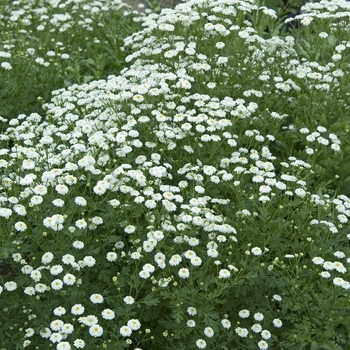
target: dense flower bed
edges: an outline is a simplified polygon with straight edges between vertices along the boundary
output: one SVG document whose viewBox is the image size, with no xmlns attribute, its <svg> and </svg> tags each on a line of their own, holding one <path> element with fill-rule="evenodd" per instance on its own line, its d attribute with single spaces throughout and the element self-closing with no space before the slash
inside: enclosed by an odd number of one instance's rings
<svg viewBox="0 0 350 350">
<path fill-rule="evenodd" d="M 52 347 L 59 349 L 163 349 L 344 349 L 348 341 L 350 234 L 347 222 L 350 215 L 349 166 L 349 26 L 350 4 L 344 1 L 324 1 L 307 4 L 296 19 L 302 25 L 301 31 L 285 36 L 273 36 L 278 18 L 274 11 L 251 1 L 226 0 L 216 1 L 190 0 L 160 14 L 150 14 L 143 19 L 143 30 L 125 39 L 125 46 L 133 52 L 125 60 L 131 65 L 118 75 L 54 91 L 52 100 L 45 105 L 45 118 L 35 113 L 12 119 L 9 128 L 2 135 L 0 221 L 8 240 L 6 264 L 12 268 L 1 284 L 1 332 L 7 349 Z"/>
</svg>

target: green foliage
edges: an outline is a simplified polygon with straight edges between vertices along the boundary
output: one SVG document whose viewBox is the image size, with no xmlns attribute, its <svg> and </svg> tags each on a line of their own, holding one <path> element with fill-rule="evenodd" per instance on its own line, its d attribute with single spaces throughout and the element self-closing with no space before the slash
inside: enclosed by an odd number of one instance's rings
<svg viewBox="0 0 350 350">
<path fill-rule="evenodd" d="M 13 68 L 9 70 L 0 69 L 0 79 L 2 83 L 0 87 L 0 115 L 8 120 L 22 113 L 26 114 L 36 112 L 42 113 L 42 104 L 50 99 L 50 92 L 63 86 L 70 86 L 76 83 L 80 84 L 105 77 L 112 73 L 118 73 L 124 66 L 123 62 L 126 52 L 121 51 L 123 39 L 134 31 L 139 29 L 137 23 L 133 21 L 135 15 L 128 6 L 120 2 L 113 3 L 105 0 L 95 4 L 88 1 L 52 3 L 41 0 L 33 2 L 5 0 L 1 2 L 1 18 L 0 25 L 1 37 L 0 50 L 11 56 L 0 57 L 0 62 L 8 62 Z"/>
</svg>

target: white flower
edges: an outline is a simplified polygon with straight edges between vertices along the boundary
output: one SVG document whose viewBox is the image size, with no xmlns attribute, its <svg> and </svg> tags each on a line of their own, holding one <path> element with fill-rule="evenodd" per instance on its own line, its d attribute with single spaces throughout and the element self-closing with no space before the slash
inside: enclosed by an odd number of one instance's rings
<svg viewBox="0 0 350 350">
<path fill-rule="evenodd" d="M 75 198 L 75 203 L 80 206 L 84 206 L 83 207 L 87 205 L 87 201 L 82 197 L 79 196 Z"/>
<path fill-rule="evenodd" d="M 273 320 L 273 325 L 277 328 L 278 328 L 282 327 L 283 324 L 281 320 L 276 318 L 276 319 Z"/>
<path fill-rule="evenodd" d="M 55 190 L 56 188 L 56 190 L 59 194 L 63 195 L 67 194 L 69 190 L 67 186 L 65 185 L 59 184 L 61 185 L 56 185 Z"/>
<path fill-rule="evenodd" d="M 68 285 L 74 285 L 75 281 L 76 283 L 76 277 L 74 275 L 67 273 L 69 274 L 66 274 L 63 278 L 63 282 Z"/>
<path fill-rule="evenodd" d="M 58 279 L 56 279 L 52 281 L 51 284 L 51 288 L 55 290 L 59 290 L 62 289 L 63 285 L 63 284 L 62 280 Z"/>
<path fill-rule="evenodd" d="M 180 264 L 182 260 L 182 257 L 180 255 L 176 254 L 177 255 L 173 255 L 169 261 L 169 264 L 172 266 L 176 266 Z"/>
<path fill-rule="evenodd" d="M 200 266 L 202 263 L 202 259 L 200 257 L 196 256 L 196 257 L 191 258 L 191 264 L 194 266 Z"/>
<path fill-rule="evenodd" d="M 313 263 L 317 265 L 323 265 L 324 261 L 324 259 L 320 257 L 314 257 L 312 260 Z"/>
<path fill-rule="evenodd" d="M 120 331 L 119 331 L 121 336 L 125 337 L 129 337 L 132 333 L 132 329 L 130 327 L 126 326 L 122 326 L 120 329 Z"/>
<path fill-rule="evenodd" d="M 251 249 L 252 254 L 256 256 L 260 256 L 262 253 L 262 252 L 261 248 L 257 247 L 255 247 Z"/>
<path fill-rule="evenodd" d="M 94 258 L 91 256 L 85 256 L 83 260 L 86 266 L 91 267 L 93 267 L 94 266 L 96 262 L 95 258 Z"/>
<path fill-rule="evenodd" d="M 322 271 L 320 274 L 321 277 L 326 278 L 330 278 L 331 274 L 327 271 Z"/>
<path fill-rule="evenodd" d="M 84 243 L 81 241 L 75 240 L 72 244 L 73 247 L 77 249 L 83 249 L 84 247 Z"/>
<path fill-rule="evenodd" d="M 192 316 L 196 315 L 197 313 L 197 312 L 196 308 L 192 307 L 188 307 L 187 309 L 187 313 Z"/>
<path fill-rule="evenodd" d="M 231 328 L 231 323 L 228 319 L 225 319 L 221 320 L 221 323 L 224 328 L 227 329 Z"/>
<path fill-rule="evenodd" d="M 254 314 L 254 319 L 257 321 L 262 321 L 264 319 L 264 315 L 261 313 L 259 312 Z"/>
<path fill-rule="evenodd" d="M 10 282 L 6 282 L 4 285 L 5 289 L 10 292 L 15 290 L 17 289 L 17 285 L 16 282 L 12 281 L 8 281 Z"/>
<path fill-rule="evenodd" d="M 55 342 L 59 343 L 63 338 L 63 336 L 59 333 L 52 333 L 50 336 L 50 341 L 53 343 L 57 343 Z"/>
<path fill-rule="evenodd" d="M 76 221 L 75 224 L 77 228 L 81 229 L 85 229 L 87 226 L 87 224 L 85 220 L 84 219 L 80 219 Z"/>
<path fill-rule="evenodd" d="M 57 206 L 58 207 L 63 207 L 65 203 L 62 199 L 56 199 L 52 201 L 53 205 Z"/>
<path fill-rule="evenodd" d="M 246 328 L 237 327 L 235 330 L 235 331 L 237 334 L 239 336 L 244 338 L 248 336 L 249 332 Z"/>
<path fill-rule="evenodd" d="M 108 252 L 106 256 L 106 259 L 111 262 L 114 262 L 117 258 L 117 254 L 114 252 Z"/>
<path fill-rule="evenodd" d="M 229 270 L 225 269 L 221 269 L 219 272 L 219 278 L 223 278 L 225 279 L 230 277 L 230 273 Z"/>
<path fill-rule="evenodd" d="M 43 264 L 48 264 L 53 260 L 54 256 L 51 252 L 46 252 L 42 257 L 41 261 L 42 261 Z"/>
<path fill-rule="evenodd" d="M 239 317 L 243 318 L 247 318 L 251 315 L 250 314 L 249 310 L 245 309 L 244 309 L 240 311 L 239 310 L 238 316 L 239 314 Z"/>
<path fill-rule="evenodd" d="M 27 228 L 27 226 L 24 222 L 20 221 L 15 224 L 15 229 L 20 232 L 24 232 Z"/>
<path fill-rule="evenodd" d="M 194 320 L 188 320 L 186 324 L 187 324 L 187 326 L 191 328 L 195 327 L 196 323 Z"/>
<path fill-rule="evenodd" d="M 1 65 L 2 68 L 6 70 L 11 70 L 12 68 L 11 64 L 7 62 L 2 62 Z"/>
<path fill-rule="evenodd" d="M 56 275 L 60 274 L 63 270 L 63 267 L 60 265 L 55 265 L 51 267 L 50 270 L 51 275 Z"/>
<path fill-rule="evenodd" d="M 95 304 L 99 304 L 104 302 L 104 299 L 102 295 L 97 293 L 90 295 L 90 301 Z"/>
<path fill-rule="evenodd" d="M 64 324 L 65 323 L 61 320 L 58 319 L 53 321 L 50 324 L 50 328 L 54 331 L 60 331 L 62 327 Z"/>
<path fill-rule="evenodd" d="M 251 328 L 251 330 L 255 333 L 260 333 L 262 330 L 262 326 L 259 324 L 254 324 Z"/>
<path fill-rule="evenodd" d="M 66 312 L 65 308 L 61 306 L 56 308 L 53 311 L 53 313 L 57 316 L 61 316 L 65 314 Z"/>
<path fill-rule="evenodd" d="M 274 300 L 279 302 L 282 301 L 282 297 L 280 295 L 274 294 L 273 297 Z"/>
<path fill-rule="evenodd" d="M 268 345 L 266 341 L 262 340 L 258 342 L 258 346 L 260 350 L 263 350 L 268 349 Z"/>
<path fill-rule="evenodd" d="M 179 277 L 182 278 L 188 278 L 190 274 L 188 269 L 186 268 L 181 268 L 178 272 Z"/>
<path fill-rule="evenodd" d="M 65 334 L 69 334 L 73 333 L 74 329 L 73 325 L 69 323 L 67 323 L 63 325 L 61 329 L 61 333 L 62 332 Z"/>
<path fill-rule="evenodd" d="M 127 296 L 123 298 L 123 301 L 126 303 L 124 304 L 132 305 L 134 302 L 134 298 L 131 296 Z"/>
<path fill-rule="evenodd" d="M 97 324 L 93 325 L 89 328 L 89 334 L 94 337 L 98 337 L 102 336 L 103 332 L 103 328 Z"/>
<path fill-rule="evenodd" d="M 106 319 L 107 320 L 111 320 L 115 318 L 115 314 L 113 310 L 109 309 L 104 309 L 102 312 L 102 318 Z"/>
<path fill-rule="evenodd" d="M 74 346 L 77 348 L 83 348 L 85 347 L 85 343 L 84 340 L 80 339 L 76 339 L 74 342 Z"/>
<path fill-rule="evenodd" d="M 46 285 L 42 283 L 39 283 L 35 285 L 35 291 L 39 293 L 43 293 L 47 290 L 47 286 Z"/>
<path fill-rule="evenodd" d="M 200 349 L 205 349 L 207 345 L 206 341 L 202 339 L 198 339 L 196 342 L 196 346 Z"/>
<path fill-rule="evenodd" d="M 79 315 L 83 314 L 85 310 L 84 306 L 83 306 L 80 304 L 76 304 L 71 307 L 71 313 L 74 315 Z"/>
<path fill-rule="evenodd" d="M 125 227 L 124 230 L 126 233 L 130 234 L 134 232 L 135 232 L 136 228 L 136 227 L 132 225 L 129 225 Z"/>
<path fill-rule="evenodd" d="M 204 330 L 204 334 L 208 337 L 210 338 L 214 336 L 214 330 L 210 327 L 206 327 Z"/>
<path fill-rule="evenodd" d="M 98 324 L 98 320 L 96 316 L 92 315 L 87 315 L 89 316 L 81 317 L 77 320 L 81 323 L 85 324 L 85 325 L 90 327 Z"/>
<path fill-rule="evenodd" d="M 271 337 L 271 333 L 267 330 L 263 330 L 261 333 L 262 338 L 266 340 L 270 339 Z"/>
<path fill-rule="evenodd" d="M 132 319 L 127 322 L 127 326 L 132 330 L 136 330 L 140 329 L 141 325 L 140 321 L 136 319 Z"/>
<path fill-rule="evenodd" d="M 71 350 L 71 345 L 67 342 L 61 342 L 57 344 L 57 350 Z"/>
</svg>

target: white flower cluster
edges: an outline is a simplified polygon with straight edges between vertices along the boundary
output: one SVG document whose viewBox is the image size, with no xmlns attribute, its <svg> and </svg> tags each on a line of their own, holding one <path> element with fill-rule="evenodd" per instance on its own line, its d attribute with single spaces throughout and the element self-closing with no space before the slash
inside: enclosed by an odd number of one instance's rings
<svg viewBox="0 0 350 350">
<path fill-rule="evenodd" d="M 52 100 L 44 106 L 47 115 L 45 119 L 35 113 L 13 119 L 5 133 L 0 134 L 0 141 L 13 142 L 13 147 L 0 149 L 0 220 L 19 249 L 33 236 L 45 246 L 55 241 L 64 253 L 60 262 L 56 253 L 44 252 L 41 265 L 36 267 L 18 252 L 12 256 L 29 282 L 23 286 L 25 297 L 59 292 L 66 297 L 73 290 L 81 290 L 90 272 L 102 264 L 118 271 L 114 277 L 102 273 L 98 277 L 107 281 L 106 293 L 115 286 L 120 310 L 158 301 L 139 297 L 160 289 L 163 297 L 169 287 L 187 290 L 189 285 L 200 290 L 207 279 L 227 292 L 244 266 L 268 256 L 270 241 L 262 238 L 242 250 L 239 244 L 247 229 L 238 230 L 236 225 L 250 221 L 259 230 L 256 220 L 273 220 L 268 214 L 271 207 L 293 210 L 300 205 L 320 206 L 334 204 L 338 221 L 344 225 L 348 220 L 350 199 L 343 195 L 333 200 L 316 195 L 312 175 L 315 157 L 311 148 L 297 157 L 279 147 L 285 137 L 324 147 L 336 157 L 341 153 L 339 137 L 333 131 L 285 113 L 283 106 L 295 103 L 301 90 L 311 93 L 320 84 L 332 83 L 337 88 L 342 73 L 334 63 L 324 68 L 298 58 L 294 40 L 289 37 L 264 39 L 245 17 L 246 12 L 259 11 L 266 20 L 275 19 L 275 13 L 250 1 L 214 1 L 190 0 L 171 9 L 144 17 L 143 30 L 124 40 L 131 52 L 126 61 L 131 63 L 120 75 L 54 91 Z M 57 349 L 84 348 L 85 341 L 74 336 L 77 325 L 61 320 L 70 308 L 72 315 L 78 315 L 78 327 L 84 325 L 92 339 L 104 336 L 116 316 L 111 295 L 106 296 L 95 285 L 79 304 L 56 306 L 53 311 L 55 318 L 38 335 L 57 345 Z M 266 315 L 256 311 L 253 326 L 235 326 L 236 335 L 242 338 L 259 334 L 258 349 L 267 349 L 272 334 L 262 326 Z M 130 345 L 134 331 L 140 331 L 142 319 L 129 318 L 118 325 L 120 337 Z M 207 322 L 202 330 L 197 330 L 196 348 L 204 349 L 220 331 Z M 325 262 L 318 256 L 312 260 L 314 264 L 323 266 L 322 278 L 330 269 L 342 273 L 347 271 L 341 262 Z M 186 301 L 175 307 L 187 309 L 187 313 L 195 318 L 185 321 L 189 329 L 196 326 L 197 309 Z M 308 218 L 309 225 L 324 224 L 334 233 L 338 232 L 335 222 Z M 54 17 L 52 26 L 69 25 L 69 13 Z M 0 291 L 11 292 L 17 290 L 17 281 L 7 281 Z M 232 327 L 228 315 L 220 321 L 224 330 Z M 237 314 L 243 320 L 250 318 L 250 310 L 244 309 Z M 103 261 L 96 260 L 89 251 L 103 252 Z M 348 282 L 335 277 L 334 284 L 344 287 Z M 276 317 L 271 323 L 277 328 L 282 327 L 282 321 Z M 232 44 L 237 45 L 237 55 L 233 56 Z M 273 300 L 280 302 L 280 296 L 274 295 Z M 133 276 L 119 276 L 126 271 Z M 289 118 L 293 123 L 286 127 Z M 101 310 L 94 315 L 91 310 Z M 293 259 L 294 254 L 284 256 Z"/>
</svg>

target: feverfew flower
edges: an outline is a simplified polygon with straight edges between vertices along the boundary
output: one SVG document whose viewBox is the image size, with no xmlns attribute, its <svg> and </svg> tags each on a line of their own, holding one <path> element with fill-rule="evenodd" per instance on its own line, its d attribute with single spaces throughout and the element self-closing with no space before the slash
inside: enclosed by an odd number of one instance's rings
<svg viewBox="0 0 350 350">
<path fill-rule="evenodd" d="M 102 336 L 103 332 L 103 328 L 100 325 L 96 324 L 90 327 L 89 328 L 89 334 L 94 337 L 98 337 Z"/>
<path fill-rule="evenodd" d="M 90 295 L 90 301 L 95 304 L 99 304 L 104 302 L 104 299 L 102 295 L 97 293 Z"/>
<path fill-rule="evenodd" d="M 132 305 L 134 302 L 134 298 L 131 296 L 126 296 L 123 300 L 125 304 Z"/>
</svg>

